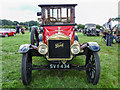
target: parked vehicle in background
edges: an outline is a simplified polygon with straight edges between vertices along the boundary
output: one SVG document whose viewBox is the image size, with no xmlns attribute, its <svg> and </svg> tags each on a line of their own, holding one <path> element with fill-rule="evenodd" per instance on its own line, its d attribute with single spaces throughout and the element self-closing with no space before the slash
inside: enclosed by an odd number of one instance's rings
<svg viewBox="0 0 120 90">
<path fill-rule="evenodd" d="M 113 34 L 116 42 L 119 43 L 120 43 L 120 24 L 118 24 L 114 26 L 113 31 L 114 33 Z"/>
<path fill-rule="evenodd" d="M 99 36 L 100 34 L 100 30 L 96 29 L 96 24 L 85 24 L 85 27 L 83 31 L 83 34 L 89 36 L 87 35 L 92 35 Z"/>
<path fill-rule="evenodd" d="M 0 36 L 3 37 L 15 36 L 16 34 L 16 30 L 14 29 L 4 28 L 0 28 Z"/>
</svg>

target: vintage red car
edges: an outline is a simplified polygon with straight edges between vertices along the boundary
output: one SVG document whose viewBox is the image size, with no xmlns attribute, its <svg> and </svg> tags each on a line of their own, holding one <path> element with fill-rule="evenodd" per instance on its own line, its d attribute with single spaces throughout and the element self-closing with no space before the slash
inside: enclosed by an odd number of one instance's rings
<svg viewBox="0 0 120 90">
<path fill-rule="evenodd" d="M 77 6 L 77 4 L 42 4 L 38 6 L 41 7 L 41 12 L 38 12 L 37 15 L 41 17 L 38 19 L 41 24 L 40 27 L 40 33 L 36 28 L 32 28 L 31 32 L 31 36 L 30 41 L 31 39 L 31 44 L 25 44 L 21 45 L 18 52 L 22 54 L 21 71 L 21 73 L 22 81 L 24 85 L 28 85 L 29 84 L 31 80 L 32 70 L 56 70 L 76 70 L 80 71 L 82 70 L 86 70 L 86 74 L 89 81 L 93 84 L 97 84 L 99 80 L 100 74 L 100 63 L 99 56 L 97 53 L 100 49 L 99 45 L 95 42 L 89 42 L 81 44 L 78 40 L 78 37 L 75 31 L 77 31 L 77 25 L 75 22 L 75 6 Z M 80 56 L 78 55 L 85 55 L 86 57 L 86 62 L 84 66 L 78 65 L 74 65 L 69 63 L 72 59 L 73 61 L 76 56 Z M 32 57 L 35 56 L 44 57 L 48 63 L 47 65 L 33 65 L 32 62 Z"/>
<path fill-rule="evenodd" d="M 1 38 L 3 35 L 4 37 L 15 36 L 16 34 L 16 30 L 14 29 L 4 28 L 0 28 L 0 34 Z"/>
</svg>

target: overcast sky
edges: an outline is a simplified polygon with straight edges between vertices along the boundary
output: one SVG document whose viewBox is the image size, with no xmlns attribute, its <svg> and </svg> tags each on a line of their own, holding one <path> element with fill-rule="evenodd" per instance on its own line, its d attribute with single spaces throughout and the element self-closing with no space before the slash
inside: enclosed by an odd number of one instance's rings
<svg viewBox="0 0 120 90">
<path fill-rule="evenodd" d="M 41 10 L 40 9 L 38 6 L 38 4 L 69 4 L 79 4 L 76 7 L 76 12 L 75 10 L 76 18 L 76 23 L 80 24 L 93 23 L 97 24 L 102 25 L 106 22 L 107 22 L 110 17 L 113 18 L 118 16 L 118 1 L 120 1 L 120 0 L 0 0 L 0 19 L 7 19 L 9 20 L 22 22 L 26 21 L 35 20 L 37 21 L 37 17 L 36 13 Z M 117 23 L 118 22 L 114 22 L 113 25 Z"/>
</svg>

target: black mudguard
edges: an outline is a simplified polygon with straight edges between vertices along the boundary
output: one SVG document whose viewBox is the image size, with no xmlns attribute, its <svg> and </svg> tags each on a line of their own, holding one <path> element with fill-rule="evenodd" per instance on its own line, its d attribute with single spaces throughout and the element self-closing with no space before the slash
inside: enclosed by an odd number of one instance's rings
<svg viewBox="0 0 120 90">
<path fill-rule="evenodd" d="M 34 49 L 29 45 L 31 44 L 24 44 L 20 46 L 18 52 L 22 54 L 25 53 L 26 53 L 32 49 Z"/>
<path fill-rule="evenodd" d="M 87 42 L 87 49 L 88 47 L 91 51 L 96 52 L 100 51 L 100 48 L 97 42 Z"/>
<path fill-rule="evenodd" d="M 38 50 L 37 46 L 29 44 L 24 44 L 20 46 L 18 52 L 22 54 L 26 53 L 31 52 L 31 55 L 34 56 L 44 56 L 42 55 L 38 52 Z"/>
</svg>

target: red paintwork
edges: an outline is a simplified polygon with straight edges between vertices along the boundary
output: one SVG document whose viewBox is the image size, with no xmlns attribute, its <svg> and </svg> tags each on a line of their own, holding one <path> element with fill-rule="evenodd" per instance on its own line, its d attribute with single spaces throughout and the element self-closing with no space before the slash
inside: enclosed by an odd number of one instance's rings
<svg viewBox="0 0 120 90">
<path fill-rule="evenodd" d="M 4 35 L 8 34 L 8 36 L 14 36 L 12 35 L 16 34 L 16 32 L 12 30 L 8 30 L 8 31 L 1 30 L 0 33 L 1 34 L 3 35 L 0 35 L 1 36 L 6 36 Z"/>
<path fill-rule="evenodd" d="M 62 27 L 59 29 L 61 30 L 60 33 L 64 35 L 69 36 L 71 40 L 71 45 L 72 45 L 74 41 L 75 31 L 73 30 L 73 26 L 44 26 L 43 40 L 46 45 L 47 43 L 47 39 L 51 36 L 55 34 L 58 34 L 58 27 Z"/>
</svg>

